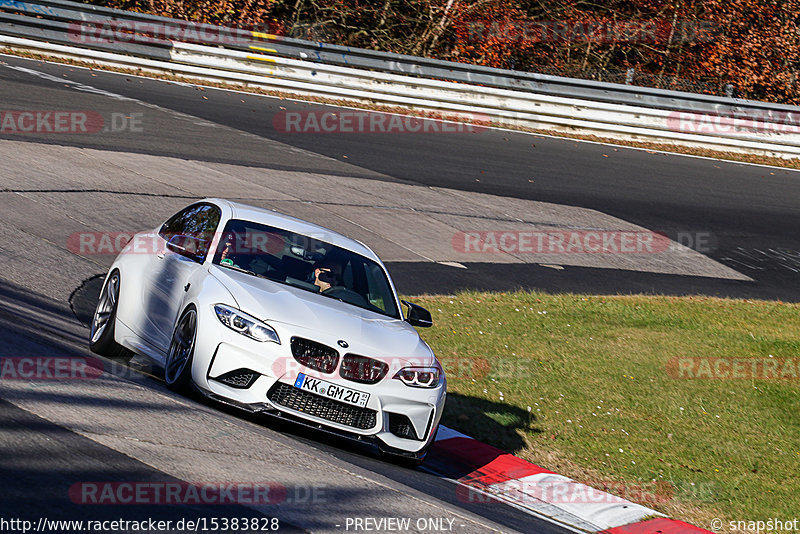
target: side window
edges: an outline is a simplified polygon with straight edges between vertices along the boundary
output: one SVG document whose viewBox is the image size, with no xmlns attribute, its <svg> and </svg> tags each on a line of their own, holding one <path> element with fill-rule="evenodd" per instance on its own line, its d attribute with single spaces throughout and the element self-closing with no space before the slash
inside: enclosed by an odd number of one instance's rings
<svg viewBox="0 0 800 534">
<path fill-rule="evenodd" d="M 342 272 L 341 285 L 349 289 L 355 289 L 354 275 L 352 261 L 348 261 L 342 268 Z"/>
<path fill-rule="evenodd" d="M 390 315 L 394 315 L 396 311 L 394 304 L 389 298 L 392 294 L 383 272 L 377 264 L 365 263 L 365 272 L 368 289 L 368 299 L 369 303 Z"/>
<path fill-rule="evenodd" d="M 176 236 L 184 236 L 186 242 L 195 249 L 197 261 L 202 263 L 205 259 L 221 217 L 221 213 L 218 207 L 210 204 L 196 204 L 186 208 L 169 219 L 159 231 L 159 235 L 169 242 Z"/>
</svg>

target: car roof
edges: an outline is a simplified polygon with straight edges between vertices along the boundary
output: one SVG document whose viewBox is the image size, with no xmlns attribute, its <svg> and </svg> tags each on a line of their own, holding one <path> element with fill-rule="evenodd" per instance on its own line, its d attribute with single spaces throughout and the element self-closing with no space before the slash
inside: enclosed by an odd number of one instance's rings
<svg viewBox="0 0 800 534">
<path fill-rule="evenodd" d="M 231 210 L 232 218 L 250 221 L 286 230 L 311 237 L 359 254 L 382 264 L 378 257 L 369 247 L 357 240 L 345 236 L 325 227 L 275 211 L 219 198 L 207 198 L 202 201 L 226 206 Z"/>
</svg>

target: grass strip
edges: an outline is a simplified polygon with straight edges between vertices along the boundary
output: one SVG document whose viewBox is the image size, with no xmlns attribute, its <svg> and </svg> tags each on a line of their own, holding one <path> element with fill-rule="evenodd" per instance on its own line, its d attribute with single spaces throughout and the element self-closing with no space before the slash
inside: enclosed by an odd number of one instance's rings
<svg viewBox="0 0 800 534">
<path fill-rule="evenodd" d="M 498 293 L 463 292 L 453 296 L 420 296 L 414 300 L 432 311 L 435 325 L 422 333 L 442 361 L 448 376 L 448 399 L 442 423 L 557 472 L 706 528 L 713 517 L 729 520 L 792 519 L 800 508 L 800 417 L 800 304 L 700 297 L 557 295 L 532 292 Z"/>
</svg>

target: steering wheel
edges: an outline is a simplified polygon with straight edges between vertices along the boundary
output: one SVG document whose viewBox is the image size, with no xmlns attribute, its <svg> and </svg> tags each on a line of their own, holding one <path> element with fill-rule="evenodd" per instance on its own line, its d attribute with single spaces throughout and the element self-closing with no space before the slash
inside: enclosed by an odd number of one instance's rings
<svg viewBox="0 0 800 534">
<path fill-rule="evenodd" d="M 268 267 L 266 272 L 260 274 L 267 276 L 285 276 L 285 266 L 280 260 L 268 254 L 258 254 L 252 256 L 247 263 L 249 269 L 254 270 L 252 264 L 256 262 L 256 260 L 260 260 L 267 264 Z"/>
<path fill-rule="evenodd" d="M 358 293 L 343 286 L 333 286 L 321 292 L 321 294 L 353 304 L 357 306 L 364 307 L 368 304 L 365 298 Z"/>
</svg>

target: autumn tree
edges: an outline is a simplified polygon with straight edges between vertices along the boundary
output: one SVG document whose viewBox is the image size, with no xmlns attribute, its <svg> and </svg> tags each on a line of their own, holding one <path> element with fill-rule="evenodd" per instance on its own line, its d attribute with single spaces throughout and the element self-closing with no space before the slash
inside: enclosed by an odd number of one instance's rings
<svg viewBox="0 0 800 534">
<path fill-rule="evenodd" d="M 345 45 L 519 70 L 719 94 L 730 83 L 738 96 L 782 102 L 800 102 L 797 86 L 797 67 L 800 62 L 800 38 L 795 20 L 800 10 L 800 0 L 611 0 L 602 3 L 586 0 L 541 0 L 522 2 L 503 0 L 182 0 L 103 0 L 95 3 L 184 19 L 230 25 L 259 24 L 270 28 L 272 33 Z"/>
</svg>

